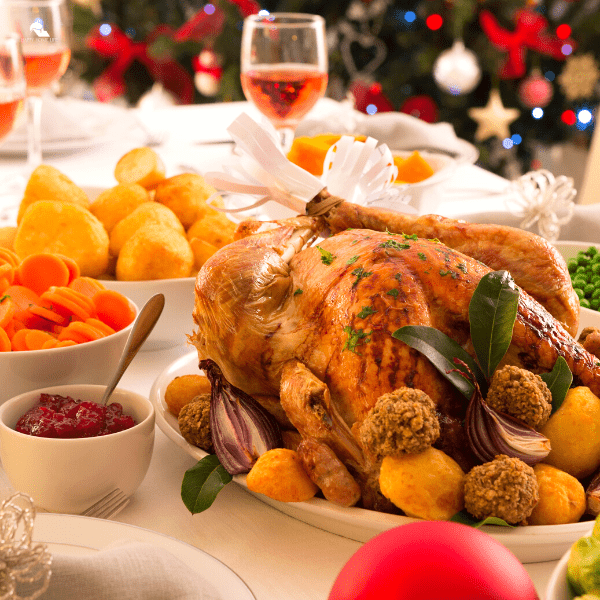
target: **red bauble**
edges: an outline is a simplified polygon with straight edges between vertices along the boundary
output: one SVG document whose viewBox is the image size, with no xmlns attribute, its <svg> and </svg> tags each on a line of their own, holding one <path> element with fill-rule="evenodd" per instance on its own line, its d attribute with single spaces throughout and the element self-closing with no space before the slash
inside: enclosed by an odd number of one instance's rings
<svg viewBox="0 0 600 600">
<path fill-rule="evenodd" d="M 401 106 L 399 111 L 414 116 L 426 122 L 431 123 L 436 122 L 438 118 L 438 108 L 434 100 L 430 96 L 424 95 L 418 95 L 407 99 Z"/>
<path fill-rule="evenodd" d="M 539 107 L 544 107 L 548 105 L 552 99 L 554 91 L 551 83 L 539 72 L 535 72 L 523 80 L 519 86 L 518 95 L 520 100 L 523 105 L 530 108 Z"/>
<path fill-rule="evenodd" d="M 349 87 L 349 91 L 354 98 L 355 106 L 357 110 L 371 114 L 378 112 L 386 112 L 393 111 L 394 107 L 387 97 L 383 94 L 381 85 L 377 83 L 368 83 L 358 80 L 351 83 Z M 372 105 L 376 110 L 368 109 Z"/>
</svg>

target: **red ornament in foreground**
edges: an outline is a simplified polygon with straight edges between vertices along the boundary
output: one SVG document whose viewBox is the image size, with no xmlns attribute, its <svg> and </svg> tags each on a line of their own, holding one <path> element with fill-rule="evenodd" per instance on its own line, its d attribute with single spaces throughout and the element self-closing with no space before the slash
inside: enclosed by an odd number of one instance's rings
<svg viewBox="0 0 600 600">
<path fill-rule="evenodd" d="M 353 555 L 340 572 L 330 592 L 328 600 L 431 600 L 435 598 L 450 600 L 539 600 L 532 581 L 522 564 L 508 549 L 493 538 L 478 529 L 458 523 L 441 521 L 419 521 L 400 526 L 384 532 L 367 542 Z"/>
</svg>

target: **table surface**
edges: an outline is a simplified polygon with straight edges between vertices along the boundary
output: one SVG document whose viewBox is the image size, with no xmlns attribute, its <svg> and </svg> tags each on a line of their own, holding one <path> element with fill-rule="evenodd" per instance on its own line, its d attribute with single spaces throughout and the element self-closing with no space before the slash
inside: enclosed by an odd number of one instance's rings
<svg viewBox="0 0 600 600">
<path fill-rule="evenodd" d="M 161 532 L 194 545 L 225 563 L 243 579 L 258 600 L 309 600 L 325 599 L 338 572 L 361 544 L 303 523 L 265 504 L 236 484 L 226 486 L 210 509 L 201 514 L 191 515 L 180 500 L 180 487 L 184 472 L 196 462 L 157 429 L 155 449 L 147 476 L 127 507 L 114 520 Z M 201 171 L 214 170 L 231 156 L 232 145 L 219 143 L 225 136 L 225 128 L 238 113 L 248 108 L 244 102 L 227 105 L 204 105 L 174 109 L 161 113 L 165 123 L 171 118 L 171 135 L 157 150 L 165 162 L 168 176 L 193 167 Z M 140 127 L 134 126 L 124 131 L 120 139 L 85 148 L 44 156 L 44 162 L 53 165 L 81 186 L 109 187 L 115 184 L 113 173 L 115 163 L 128 150 L 147 143 L 147 137 Z M 461 166 L 446 186 L 439 213 L 450 216 L 481 209 L 480 190 L 498 192 L 506 187 L 507 181 L 475 166 Z M 142 351 L 136 357 L 121 381 L 120 386 L 148 395 L 153 382 L 163 369 L 193 348 L 183 345 L 162 351 Z M 547 581 L 557 561 L 525 565 L 540 596 L 544 598 Z M 25 166 L 24 157 L 2 153 L 0 148 L 0 178 L 20 172 Z M 487 209 L 500 204 L 499 195 L 491 195 L 485 203 Z M 0 207 L 11 200 L 0 192 Z M 174 124 L 184 122 L 187 126 L 184 132 Z"/>
</svg>

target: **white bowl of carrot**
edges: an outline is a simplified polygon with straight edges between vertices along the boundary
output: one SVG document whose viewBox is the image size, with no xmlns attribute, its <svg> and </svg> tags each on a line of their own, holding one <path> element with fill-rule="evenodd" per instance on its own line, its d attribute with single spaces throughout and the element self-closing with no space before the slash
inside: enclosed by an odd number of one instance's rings
<svg viewBox="0 0 600 600">
<path fill-rule="evenodd" d="M 0 404 L 18 394 L 43 387 L 74 383 L 107 384 L 115 370 L 138 310 L 136 304 L 120 293 L 106 289 L 102 283 L 89 277 L 81 277 L 76 262 L 60 255 L 45 253 L 35 254 L 21 260 L 10 250 L 0 247 L 0 373 L 4 375 L 0 391 Z"/>
</svg>

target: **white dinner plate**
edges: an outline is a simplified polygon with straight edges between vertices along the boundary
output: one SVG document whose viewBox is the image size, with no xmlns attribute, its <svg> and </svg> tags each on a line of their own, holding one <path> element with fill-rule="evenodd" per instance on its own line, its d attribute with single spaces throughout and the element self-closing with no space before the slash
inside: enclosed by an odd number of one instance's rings
<svg viewBox="0 0 600 600">
<path fill-rule="evenodd" d="M 117 542 L 133 540 L 150 544 L 168 551 L 196 572 L 224 598 L 234 598 L 238 600 L 255 600 L 255 596 L 241 579 L 232 570 L 217 559 L 197 548 L 174 538 L 142 528 L 109 520 L 72 515 L 37 513 L 35 520 L 33 534 L 33 541 L 46 543 L 51 554 L 83 555 L 93 553 Z"/>
<path fill-rule="evenodd" d="M 363 542 L 388 529 L 417 520 L 409 517 L 376 512 L 355 507 L 346 508 L 338 506 L 321 498 L 314 498 L 305 502 L 289 503 L 279 502 L 261 494 L 252 493 L 260 500 L 288 515 L 314 526 L 356 541 Z M 511 550 L 519 560 L 525 563 L 548 561 L 560 558 L 573 542 L 590 532 L 594 522 L 589 521 L 572 524 L 545 526 L 531 526 L 510 528 L 491 526 L 481 528 Z M 174 442 L 198 461 L 207 455 L 205 451 L 188 443 L 180 434 L 176 417 L 169 411 L 163 397 L 167 386 L 175 377 L 186 374 L 199 374 L 198 357 L 195 351 L 179 358 L 161 372 L 153 384 L 150 394 L 150 400 L 154 404 L 158 427 Z M 246 479 L 244 475 L 234 476 L 234 482 L 246 487 Z"/>
<path fill-rule="evenodd" d="M 126 132 L 136 127 L 136 121 L 131 112 L 124 108 L 109 104 L 92 101 L 88 101 L 65 97 L 58 99 L 54 98 L 50 99 L 44 98 L 48 105 L 55 107 L 58 112 L 47 114 L 42 105 L 42 155 L 50 155 L 76 152 L 121 139 Z M 27 152 L 27 140 L 26 127 L 23 125 L 11 133 L 0 145 L 0 155 L 9 156 L 24 156 Z M 73 115 L 77 115 L 76 123 L 77 130 L 75 135 L 69 136 L 68 124 Z M 56 122 L 47 122 L 54 116 L 55 121 L 64 126 L 65 130 L 60 132 Z"/>
</svg>

